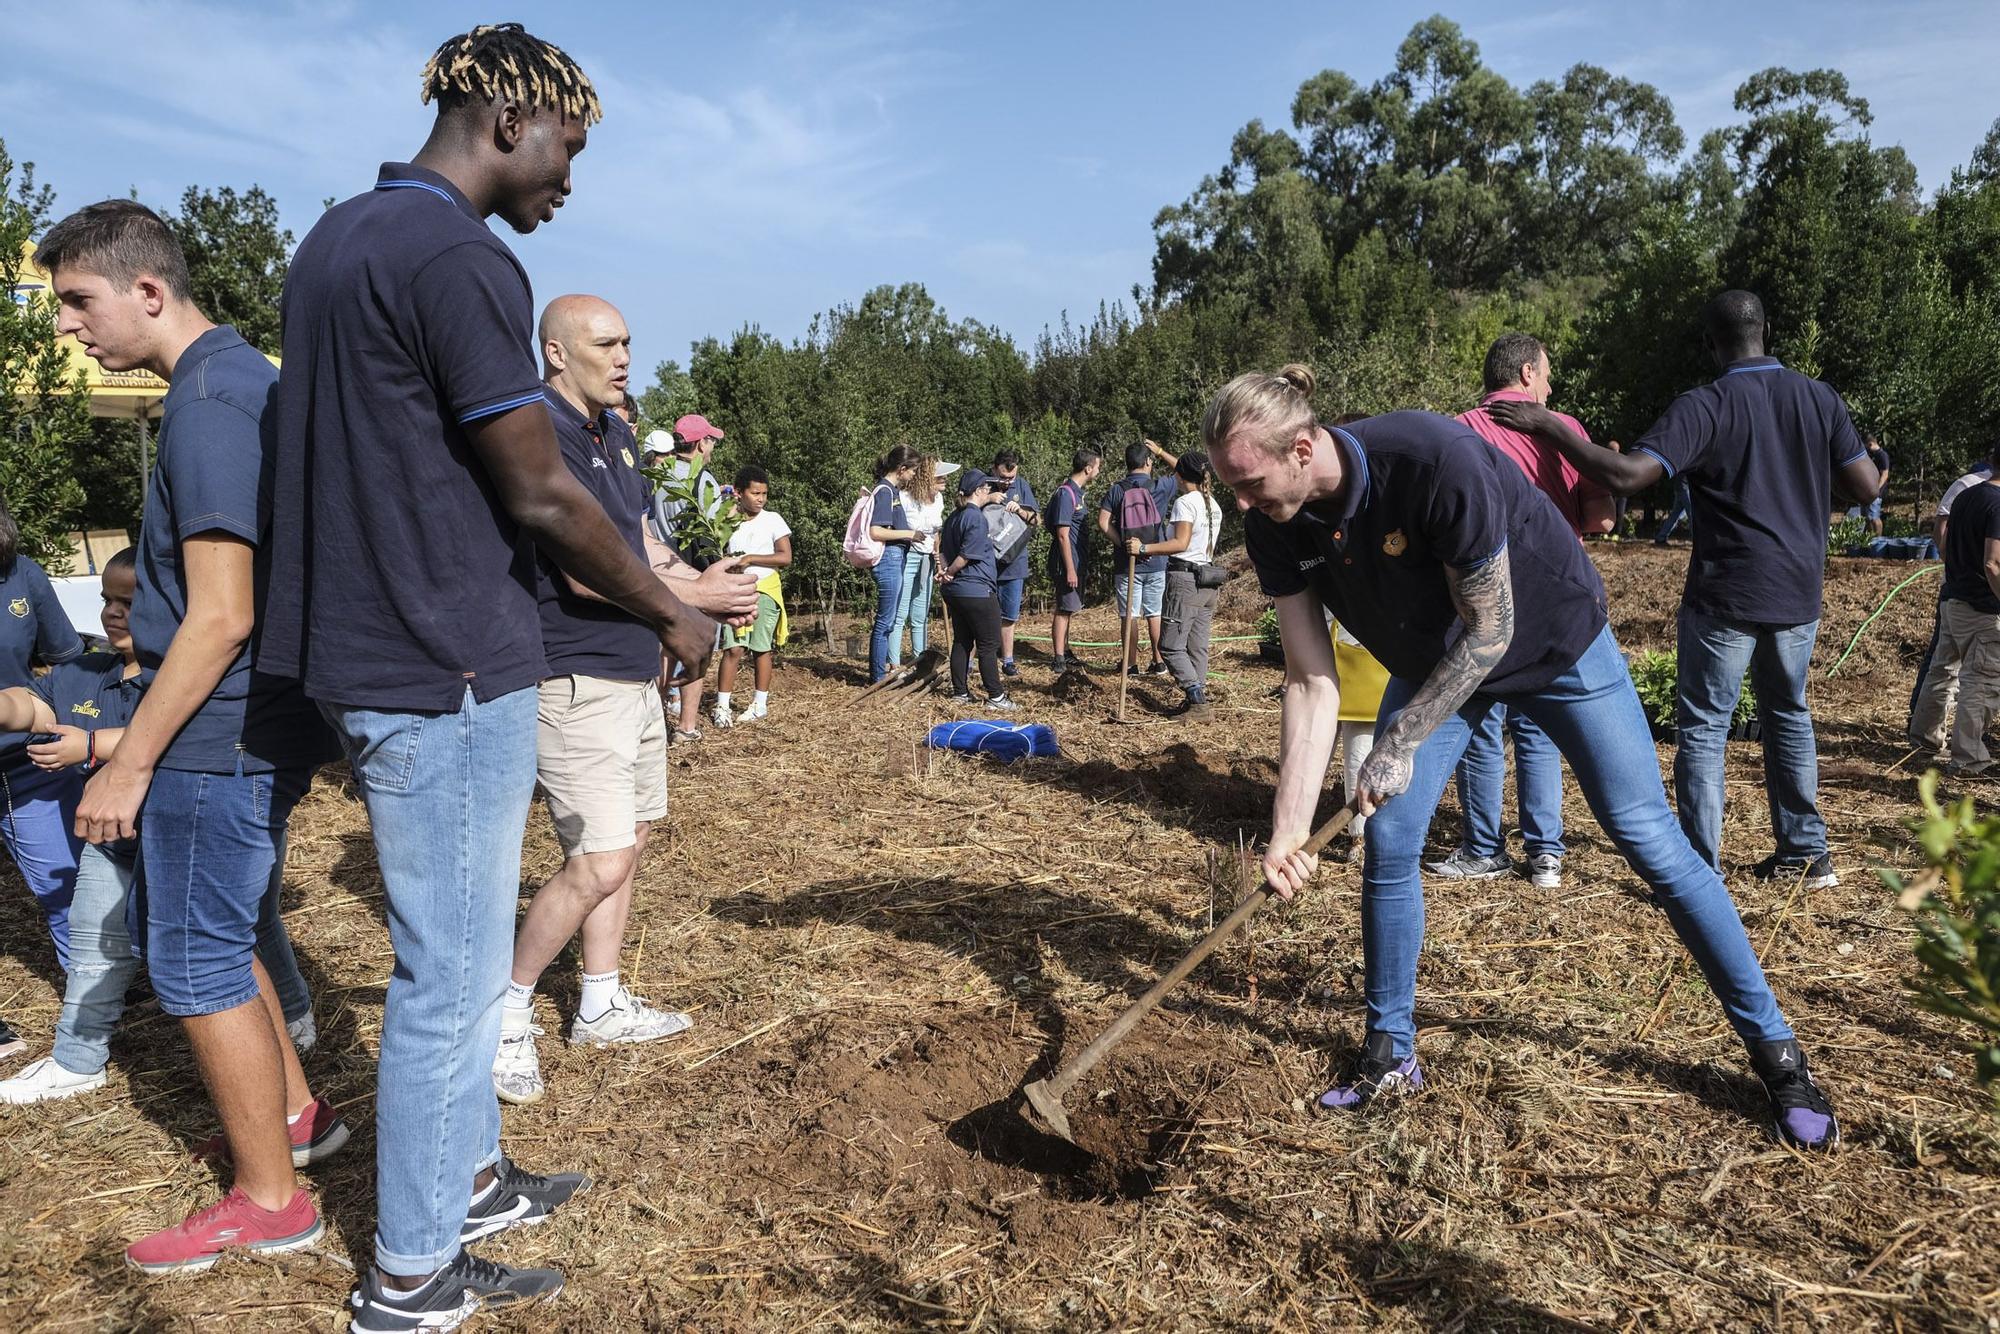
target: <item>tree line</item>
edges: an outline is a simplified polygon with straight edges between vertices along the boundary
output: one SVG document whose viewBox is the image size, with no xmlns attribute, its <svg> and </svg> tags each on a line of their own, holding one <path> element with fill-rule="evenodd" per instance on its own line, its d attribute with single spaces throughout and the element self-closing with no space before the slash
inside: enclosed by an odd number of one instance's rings
<svg viewBox="0 0 2000 1334">
<path fill-rule="evenodd" d="M 996 328 L 942 311 L 919 283 L 880 287 L 817 317 L 800 337 L 780 340 L 753 324 L 694 344 L 687 362 L 663 361 L 640 400 L 647 427 L 699 410 L 728 432 L 718 469 L 754 462 L 771 473 L 774 504 L 796 528 L 793 598 L 824 606 L 873 595 L 837 551 L 846 513 L 881 452 L 902 441 L 960 462 L 983 464 L 999 449 L 1016 449 L 1040 494 L 1051 492 L 1079 444 L 1101 448 L 1115 477 L 1125 445 L 1149 436 L 1175 451 L 1192 447 L 1206 397 L 1238 370 L 1306 359 L 1320 374 L 1327 414 L 1415 407 L 1456 413 L 1477 401 L 1484 348 L 1509 328 L 1536 333 L 1553 350 L 1557 405 L 1581 418 L 1599 439 L 1634 440 L 1677 393 L 1713 377 L 1697 335 L 1700 305 L 1724 286 L 1760 292 L 1773 316 L 1775 355 L 1834 384 L 1895 457 L 1895 493 L 1915 508 L 1931 497 L 2000 431 L 2000 124 L 1928 199 L 1904 151 L 1872 142 L 1870 106 L 1837 70 L 1765 69 L 1735 91 L 1733 124 L 1707 130 L 1692 146 L 1660 90 L 1586 63 L 1522 89 L 1489 67 L 1457 24 L 1436 16 L 1414 25 L 1387 72 L 1367 83 L 1333 69 L 1307 78 L 1293 97 L 1289 128 L 1252 121 L 1230 139 L 1227 161 L 1155 217 L 1152 281 L 1076 324 L 1065 313 L 1024 348 Z M 266 195 L 190 190 L 172 217 L 194 260 L 204 306 L 275 350 L 278 295 L 291 242 Z M 111 524 L 135 508 L 136 464 L 77 445 L 74 426 L 21 426 L 56 419 L 31 396 L 0 418 L 0 479 L 11 499 L 55 442 L 67 442 L 79 498 L 37 482 L 60 512 Z M 37 204 L 30 177 L 11 190 L 0 158 L 6 232 Z M 0 335 L 17 343 L 31 318 L 16 318 Z"/>
</svg>

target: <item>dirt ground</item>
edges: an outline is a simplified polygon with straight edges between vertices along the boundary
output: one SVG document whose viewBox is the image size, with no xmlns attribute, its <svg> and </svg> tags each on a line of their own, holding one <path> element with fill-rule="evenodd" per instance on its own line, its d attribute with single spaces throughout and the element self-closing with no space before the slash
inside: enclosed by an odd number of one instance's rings
<svg viewBox="0 0 2000 1334">
<path fill-rule="evenodd" d="M 1310 899 L 1267 914 L 1210 962 L 1069 1099 L 1083 1152 L 1027 1134 L 1009 1110 L 1020 1083 L 1084 1044 L 1232 905 L 1236 840 L 1260 836 L 1275 774 L 1278 674 L 1241 641 L 1217 646 L 1218 719 L 1198 726 L 1155 718 L 1170 692 L 1152 679 L 1132 691 L 1147 726 L 1112 726 L 1112 649 L 1090 649 L 1101 674 L 1056 695 L 1038 645 L 1026 645 L 1023 718 L 1052 724 L 1066 754 L 1015 766 L 914 750 L 927 724 L 953 715 L 942 698 L 842 708 L 862 668 L 806 627 L 778 673 L 771 721 L 672 751 L 673 812 L 642 864 L 625 972 L 635 991 L 695 1013 L 686 1039 L 624 1051 L 569 1051 L 556 1037 L 577 997 L 575 957 L 551 970 L 540 1000 L 547 1101 L 504 1113 L 506 1147 L 530 1168 L 587 1170 L 595 1186 L 545 1227 L 484 1244 L 495 1259 L 565 1267 L 570 1285 L 555 1303 L 482 1326 L 530 1329 L 1868 1329 L 2000 1329 L 2000 1145 L 1954 1028 L 1906 1000 L 1910 931 L 1869 866 L 1905 864 L 1916 773 L 1899 738 L 1910 677 L 1928 632 L 1935 574 L 1909 587 L 1830 682 L 1823 674 L 1909 564 L 1839 560 L 1831 572 L 1813 687 L 1839 888 L 1807 894 L 1753 882 L 1746 868 L 1771 849 L 1755 744 L 1732 744 L 1726 843 L 1730 883 L 1780 997 L 1844 1117 L 1845 1148 L 1811 1160 L 1768 1141 L 1740 1047 L 1660 915 L 1570 791 L 1567 883 L 1549 893 L 1514 878 L 1431 890 L 1419 1003 L 1427 1093 L 1350 1119 L 1313 1119 L 1302 1107 L 1359 1038 L 1358 873 L 1330 866 Z M 187 1152 L 213 1128 L 180 1035 L 148 1000 L 127 1016 L 105 1091 L 73 1102 L 0 1110 L 0 1330 L 331 1328 L 372 1231 L 372 1064 L 390 958 L 365 815 L 338 772 L 327 772 L 293 822 L 287 920 L 318 997 L 321 1042 L 306 1068 L 357 1127 L 353 1145 L 311 1177 L 332 1228 L 321 1250 L 275 1261 L 231 1260 L 201 1279 L 145 1281 L 122 1268 L 121 1246 L 215 1197 L 218 1171 Z M 1687 549 L 1595 545 L 1627 649 L 1668 645 Z M 45 1054 L 60 1001 L 47 944 L 17 882 L 0 933 L 0 1011 Z M 524 890 L 555 869 L 557 846 L 539 809 L 528 832 Z M 1237 580 L 1217 634 L 1246 634 L 1259 600 Z M 1443 851 L 1458 833 L 1449 796 L 1431 836 Z M 1115 638 L 1108 612 L 1083 617 L 1087 639 Z"/>
</svg>

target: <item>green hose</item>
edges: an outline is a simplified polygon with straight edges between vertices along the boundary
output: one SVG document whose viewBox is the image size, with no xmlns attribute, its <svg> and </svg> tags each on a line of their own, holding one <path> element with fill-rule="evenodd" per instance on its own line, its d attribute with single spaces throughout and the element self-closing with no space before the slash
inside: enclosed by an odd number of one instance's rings
<svg viewBox="0 0 2000 1334">
<path fill-rule="evenodd" d="M 1943 568 L 1941 564 L 1921 569 L 1900 582 L 1893 588 L 1874 612 L 1860 626 L 1839 658 L 1828 670 L 1826 677 L 1831 678 L 1851 654 L 1865 631 L 1882 613 L 1902 589 L 1926 574 L 1940 572 Z"/>
</svg>

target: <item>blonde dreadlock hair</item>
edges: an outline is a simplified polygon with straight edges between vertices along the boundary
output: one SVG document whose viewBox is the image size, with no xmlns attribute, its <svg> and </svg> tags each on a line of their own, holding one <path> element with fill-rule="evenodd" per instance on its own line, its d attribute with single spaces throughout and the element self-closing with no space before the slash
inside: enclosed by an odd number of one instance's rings
<svg viewBox="0 0 2000 1334">
<path fill-rule="evenodd" d="M 579 119 L 587 127 L 602 119 L 601 106 L 592 82 L 562 49 L 529 34 L 518 22 L 479 26 L 442 44 L 423 70 L 422 103 L 436 101 L 441 109 L 453 109 L 477 99 L 490 103 L 510 100 L 556 112 L 562 119 Z"/>
</svg>

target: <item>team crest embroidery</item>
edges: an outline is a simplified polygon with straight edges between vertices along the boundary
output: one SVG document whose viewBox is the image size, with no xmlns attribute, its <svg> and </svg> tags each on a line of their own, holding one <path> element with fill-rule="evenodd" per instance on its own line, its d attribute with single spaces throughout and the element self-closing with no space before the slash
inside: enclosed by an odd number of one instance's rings
<svg viewBox="0 0 2000 1334">
<path fill-rule="evenodd" d="M 621 447 L 620 455 L 624 463 L 629 467 L 636 467 L 635 459 L 630 449 Z"/>
<path fill-rule="evenodd" d="M 101 710 L 91 701 L 82 701 L 73 705 L 71 710 L 73 714 L 79 715 L 95 719 L 101 715 Z"/>
<path fill-rule="evenodd" d="M 16 618 L 25 618 L 29 615 L 30 607 L 28 599 L 24 598 L 16 598 L 9 603 L 8 610 Z"/>
<path fill-rule="evenodd" d="M 1407 540 L 1402 530 L 1393 530 L 1386 535 L 1382 544 L 1382 549 L 1385 554 L 1392 557 L 1400 556 L 1407 549 Z"/>
</svg>

